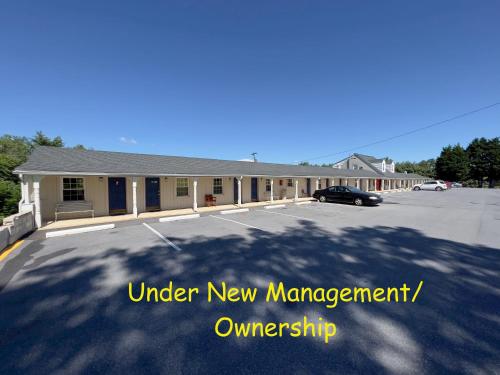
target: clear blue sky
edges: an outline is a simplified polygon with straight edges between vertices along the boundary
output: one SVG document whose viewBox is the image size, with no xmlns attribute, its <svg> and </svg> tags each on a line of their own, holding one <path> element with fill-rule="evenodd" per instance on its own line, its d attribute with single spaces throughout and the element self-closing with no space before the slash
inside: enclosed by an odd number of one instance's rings
<svg viewBox="0 0 500 375">
<path fill-rule="evenodd" d="M 3 1 L 0 13 L 0 132 L 28 136 L 40 129 L 51 136 L 60 135 L 69 146 L 79 143 L 96 149 L 235 159 L 247 158 L 254 150 L 261 161 L 292 162 L 339 151 L 435 122 L 500 100 L 500 1 L 365 1 L 124 1 Z M 398 160 L 418 160 L 436 156 L 444 144 L 465 143 L 478 136 L 500 136 L 500 111 L 499 107 L 434 129 L 358 151 L 379 156 L 390 156 Z M 319 163 L 335 161 L 345 155 L 315 160 Z"/>
</svg>

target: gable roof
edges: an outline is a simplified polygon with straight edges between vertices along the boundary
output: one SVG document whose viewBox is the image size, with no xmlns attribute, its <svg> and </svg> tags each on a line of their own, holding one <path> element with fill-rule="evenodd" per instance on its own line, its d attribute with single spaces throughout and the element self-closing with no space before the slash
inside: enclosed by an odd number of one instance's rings
<svg viewBox="0 0 500 375">
<path fill-rule="evenodd" d="M 351 155 L 356 157 L 367 165 L 371 169 L 376 173 L 379 174 L 383 174 L 383 172 L 381 171 L 372 164 L 380 162 L 384 159 L 377 159 L 371 156 L 354 153 L 355 154 Z"/>
<path fill-rule="evenodd" d="M 388 165 L 389 164 L 393 163 L 393 160 L 389 158 L 376 158 L 372 156 L 368 155 L 361 154 L 357 153 L 352 154 L 358 157 L 371 162 L 372 163 L 381 163 L 384 159 Z"/>
<path fill-rule="evenodd" d="M 283 164 L 223 160 L 187 157 L 154 155 L 128 153 L 39 146 L 34 149 L 26 162 L 15 169 L 14 173 L 21 174 L 56 175 L 101 175 L 144 176 L 252 176 L 287 177 L 368 177 L 377 178 L 380 174 L 367 170 L 351 170 L 337 169 L 329 167 L 303 166 Z"/>
</svg>

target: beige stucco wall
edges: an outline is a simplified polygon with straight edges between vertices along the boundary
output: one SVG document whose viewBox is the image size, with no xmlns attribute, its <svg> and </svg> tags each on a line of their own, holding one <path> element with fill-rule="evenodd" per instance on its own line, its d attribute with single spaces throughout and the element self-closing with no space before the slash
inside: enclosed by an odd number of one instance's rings
<svg viewBox="0 0 500 375">
<path fill-rule="evenodd" d="M 246 203 L 251 202 L 251 177 L 243 177 L 242 182 L 242 203 Z"/>
<path fill-rule="evenodd" d="M 40 195 L 43 221 L 55 220 L 55 211 L 56 205 L 62 201 L 62 176 L 44 176 L 40 183 Z M 107 177 L 103 177 L 100 181 L 98 176 L 84 176 L 85 200 L 92 202 L 94 211 L 96 216 L 101 216 L 108 215 L 108 188 Z M 33 200 L 32 188 L 32 184 L 30 184 L 30 199 Z M 67 214 L 66 217 L 74 217 L 74 215 Z"/>
<path fill-rule="evenodd" d="M 160 201 L 162 210 L 189 208 L 193 206 L 193 177 L 188 178 L 188 197 L 176 197 L 176 177 L 160 177 Z M 92 202 L 96 217 L 109 215 L 108 202 L 108 177 L 84 176 L 85 199 Z M 62 176 L 46 176 L 41 181 L 41 194 L 42 218 L 44 222 L 54 220 L 55 205 L 62 200 Z M 295 179 L 293 179 L 293 186 L 288 186 L 286 178 L 274 178 L 274 198 L 285 197 L 292 200 L 295 195 Z M 223 193 L 216 195 L 218 205 L 232 204 L 234 198 L 233 177 L 221 177 L 223 182 Z M 213 177 L 199 177 L 198 182 L 198 192 L 197 199 L 199 208 L 205 206 L 205 194 L 213 194 Z M 145 177 L 137 177 L 137 204 L 139 213 L 145 212 Z M 247 203 L 251 201 L 251 177 L 243 177 L 242 184 L 242 203 Z M 133 213 L 132 177 L 127 177 L 126 197 L 127 201 L 127 212 Z M 269 193 L 265 191 L 265 177 L 257 177 L 258 183 L 258 193 L 260 201 L 270 200 Z M 307 197 L 307 178 L 298 178 L 298 197 Z M 329 186 L 345 184 L 346 179 L 329 177 Z M 311 194 L 316 189 L 316 178 L 311 178 Z M 356 186 L 356 178 L 351 178 L 347 180 L 350 186 Z M 327 187 L 326 181 L 327 177 L 321 177 L 321 188 Z M 31 200 L 33 200 L 33 186 L 30 182 L 29 189 Z M 374 189 L 374 181 L 371 179 L 369 188 Z M 366 184 L 362 184 L 362 188 L 366 189 Z"/>
<path fill-rule="evenodd" d="M 42 179 L 40 183 L 40 201 L 42 217 L 42 221 L 47 220 L 53 220 L 55 216 L 55 208 L 60 199 L 60 186 L 59 182 L 60 178 L 57 176 L 47 176 Z"/>
<path fill-rule="evenodd" d="M 101 181 L 98 176 L 84 176 L 85 195 L 85 199 L 92 202 L 95 215 L 100 216 L 108 215 L 109 211 L 108 206 L 108 182 L 107 177 L 103 177 Z"/>
</svg>

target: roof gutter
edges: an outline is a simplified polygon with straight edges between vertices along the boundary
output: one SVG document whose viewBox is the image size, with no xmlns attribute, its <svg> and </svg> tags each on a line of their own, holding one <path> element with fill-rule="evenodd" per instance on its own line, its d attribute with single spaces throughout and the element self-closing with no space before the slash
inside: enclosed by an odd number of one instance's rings
<svg viewBox="0 0 500 375">
<path fill-rule="evenodd" d="M 59 175 L 73 176 L 77 175 L 86 176 L 147 176 L 170 177 L 214 177 L 212 176 L 229 177 L 241 176 L 250 177 L 262 177 L 285 178 L 332 178 L 336 177 L 347 178 L 380 178 L 384 176 L 377 176 L 379 175 L 369 176 L 354 176 L 335 173 L 330 175 L 282 175 L 246 174 L 239 173 L 227 174 L 184 174 L 180 173 L 174 174 L 157 173 L 155 174 L 133 173 L 128 172 L 118 173 L 94 172 L 79 172 L 57 171 L 44 171 L 22 170 L 13 170 L 14 174 L 36 175 L 47 176 L 61 176 Z"/>
</svg>

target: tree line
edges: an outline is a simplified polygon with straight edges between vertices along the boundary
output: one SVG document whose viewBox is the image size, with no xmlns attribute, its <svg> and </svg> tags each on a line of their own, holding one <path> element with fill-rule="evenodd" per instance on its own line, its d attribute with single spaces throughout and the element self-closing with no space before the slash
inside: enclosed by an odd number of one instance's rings
<svg viewBox="0 0 500 375">
<path fill-rule="evenodd" d="M 438 158 L 426 160 L 417 163 L 413 162 L 402 162 L 396 164 L 396 172 L 402 172 L 417 173 L 422 175 L 447 181 L 455 181 L 464 183 L 465 186 L 478 187 L 482 187 L 486 184 L 491 188 L 495 187 L 500 178 L 500 137 L 489 139 L 483 138 L 475 138 L 464 148 L 459 144 L 453 145 L 449 145 L 443 148 Z"/>
<path fill-rule="evenodd" d="M 19 178 L 12 173 L 15 168 L 26 161 L 33 148 L 38 145 L 43 146 L 63 147 L 64 143 L 61 137 L 57 136 L 53 138 L 48 137 L 43 132 L 39 131 L 32 138 L 9 135 L 4 135 L 0 137 L 0 220 L 5 217 L 17 212 L 18 208 L 18 204 L 21 198 L 21 191 Z M 85 149 L 83 145 L 78 145 L 75 148 Z"/>
</svg>

